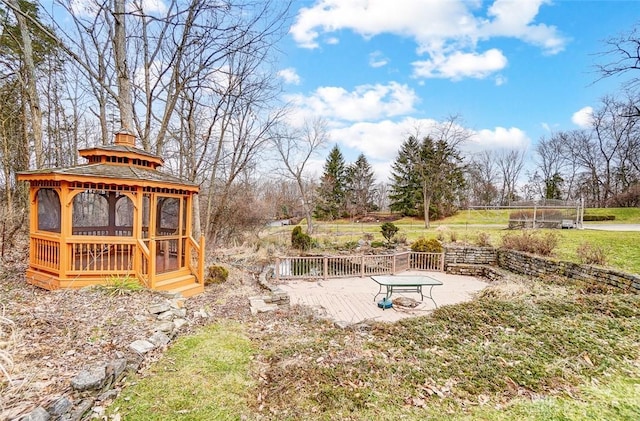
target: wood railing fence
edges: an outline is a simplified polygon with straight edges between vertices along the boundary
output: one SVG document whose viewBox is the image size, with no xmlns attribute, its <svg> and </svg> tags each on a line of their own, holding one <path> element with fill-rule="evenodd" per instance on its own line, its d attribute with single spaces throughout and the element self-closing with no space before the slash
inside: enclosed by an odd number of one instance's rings
<svg viewBox="0 0 640 421">
<path fill-rule="evenodd" d="M 403 252 L 391 255 L 361 255 L 339 256 L 300 256 L 276 258 L 274 276 L 276 280 L 287 279 L 311 279 L 315 278 L 320 279 L 347 277 L 361 277 L 375 275 L 394 274 L 409 270 L 444 271 L 444 253 Z"/>
</svg>

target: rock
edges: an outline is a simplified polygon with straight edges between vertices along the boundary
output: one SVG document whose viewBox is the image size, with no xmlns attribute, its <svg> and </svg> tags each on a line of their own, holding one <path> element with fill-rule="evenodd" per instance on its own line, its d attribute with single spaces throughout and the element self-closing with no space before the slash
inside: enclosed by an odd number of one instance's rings
<svg viewBox="0 0 640 421">
<path fill-rule="evenodd" d="M 189 322 L 185 319 L 181 318 L 176 318 L 178 319 L 174 319 L 173 324 L 175 325 L 174 330 L 178 330 L 179 329 L 188 323 Z"/>
<path fill-rule="evenodd" d="M 148 338 L 148 341 L 153 344 L 157 347 L 161 347 L 166 345 L 170 342 L 170 338 L 165 334 L 161 332 L 157 332 L 152 335 L 152 336 Z"/>
<path fill-rule="evenodd" d="M 398 297 L 392 300 L 393 304 L 393 305 L 398 306 L 412 308 L 418 307 L 417 306 L 421 303 L 416 300 L 411 298 L 405 297 Z"/>
<path fill-rule="evenodd" d="M 21 420 L 19 421 L 48 421 L 51 417 L 51 416 L 45 409 L 40 406 L 39 406 L 32 411 L 28 414 L 19 419 Z"/>
<path fill-rule="evenodd" d="M 93 405 L 95 400 L 92 398 L 88 398 L 82 400 L 72 411 L 69 416 L 64 418 L 65 420 L 74 421 L 80 421 L 87 412 L 91 409 Z"/>
<path fill-rule="evenodd" d="M 106 411 L 106 409 L 102 406 L 95 406 L 92 408 L 93 416 L 95 417 L 102 418 L 104 415 Z"/>
<path fill-rule="evenodd" d="M 182 318 L 186 317 L 187 311 L 187 310 L 183 308 L 178 308 L 180 309 L 172 309 L 172 312 L 175 317 L 179 317 Z"/>
<path fill-rule="evenodd" d="M 106 370 L 107 375 L 112 376 L 111 384 L 115 383 L 121 376 L 127 368 L 127 359 L 118 359 L 110 361 L 107 365 Z"/>
<path fill-rule="evenodd" d="M 345 321 L 336 321 L 334 324 L 334 326 L 340 329 L 347 329 L 350 325 L 350 323 Z"/>
<path fill-rule="evenodd" d="M 171 308 L 169 303 L 168 302 L 164 302 L 162 303 L 158 303 L 151 305 L 148 307 L 148 311 L 153 314 L 158 314 L 166 312 L 170 310 Z"/>
<path fill-rule="evenodd" d="M 118 394 L 118 390 L 110 389 L 98 396 L 97 400 L 102 402 L 105 401 L 110 401 L 116 398 Z"/>
<path fill-rule="evenodd" d="M 80 391 L 99 389 L 103 386 L 106 378 L 106 366 L 102 365 L 91 369 L 82 371 L 73 378 L 71 380 L 71 385 L 75 390 Z"/>
<path fill-rule="evenodd" d="M 137 340 L 135 341 L 129 345 L 129 348 L 138 353 L 142 355 L 154 349 L 155 345 L 145 340 Z"/>
<path fill-rule="evenodd" d="M 170 320 L 174 318 L 174 313 L 170 310 L 163 312 L 158 314 L 157 317 L 158 320 Z"/>
<path fill-rule="evenodd" d="M 68 412 L 72 406 L 72 402 L 66 397 L 62 396 L 58 398 L 46 408 L 47 412 L 51 415 L 55 416 L 59 416 Z"/>
<path fill-rule="evenodd" d="M 175 298 L 170 301 L 170 305 L 172 309 L 181 309 L 184 307 L 185 299 L 183 298 Z"/>
<path fill-rule="evenodd" d="M 158 332 L 164 332 L 166 333 L 171 332 L 175 329 L 175 325 L 176 325 L 175 321 L 171 322 L 172 321 L 165 321 L 163 322 L 158 324 L 155 329 Z"/>
</svg>

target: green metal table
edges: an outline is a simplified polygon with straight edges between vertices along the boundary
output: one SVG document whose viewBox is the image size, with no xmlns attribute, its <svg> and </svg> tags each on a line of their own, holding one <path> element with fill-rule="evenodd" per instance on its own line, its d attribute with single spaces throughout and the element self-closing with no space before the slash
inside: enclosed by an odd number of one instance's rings
<svg viewBox="0 0 640 421">
<path fill-rule="evenodd" d="M 394 292 L 412 292 L 419 293 L 421 297 L 421 301 L 423 301 L 425 296 L 433 302 L 437 309 L 437 304 L 432 296 L 432 290 L 434 286 L 440 286 L 444 284 L 440 281 L 425 275 L 403 275 L 399 276 L 391 275 L 375 275 L 370 278 L 379 285 L 379 291 L 374 297 L 374 303 L 379 295 L 384 294 L 386 299 L 388 300 Z M 428 287 L 428 293 L 424 294 L 423 287 Z M 382 288 L 385 287 L 386 291 L 384 293 Z"/>
</svg>

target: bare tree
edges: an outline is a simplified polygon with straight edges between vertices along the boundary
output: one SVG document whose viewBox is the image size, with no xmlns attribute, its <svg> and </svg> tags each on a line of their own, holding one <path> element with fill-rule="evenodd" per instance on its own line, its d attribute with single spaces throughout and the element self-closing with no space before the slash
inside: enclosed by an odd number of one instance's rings
<svg viewBox="0 0 640 421">
<path fill-rule="evenodd" d="M 601 78 L 608 78 L 631 74 L 630 78 L 623 83 L 624 90 L 628 91 L 633 96 L 637 95 L 640 84 L 640 45 L 640 25 L 637 24 L 626 33 L 608 39 L 605 43 L 605 51 L 600 53 L 601 56 L 613 60 L 604 64 L 596 64 L 596 68 L 599 73 Z M 633 115 L 640 116 L 640 110 L 636 100 L 629 110 Z"/>
<path fill-rule="evenodd" d="M 297 185 L 300 199 L 304 212 L 307 224 L 307 234 L 313 234 L 313 210 L 314 206 L 313 189 L 308 188 L 309 183 L 306 182 L 306 167 L 312 157 L 320 150 L 324 147 L 328 139 L 327 130 L 327 122 L 319 118 L 310 122 L 306 121 L 301 129 L 294 130 L 290 129 L 282 129 L 274 138 L 274 145 L 281 159 L 282 168 L 280 168 L 282 175 L 294 181 Z"/>
<path fill-rule="evenodd" d="M 497 158 L 495 153 L 491 151 L 485 150 L 473 156 L 467 168 L 467 182 L 472 198 L 471 202 L 476 205 L 495 205 L 498 198 L 498 190 L 496 186 L 499 179 L 499 171 L 497 163 Z"/>
<path fill-rule="evenodd" d="M 524 164 L 525 150 L 502 150 L 497 153 L 497 157 L 496 162 L 501 174 L 500 205 L 508 205 L 517 198 L 516 190 L 519 177 L 522 171 Z"/>
</svg>

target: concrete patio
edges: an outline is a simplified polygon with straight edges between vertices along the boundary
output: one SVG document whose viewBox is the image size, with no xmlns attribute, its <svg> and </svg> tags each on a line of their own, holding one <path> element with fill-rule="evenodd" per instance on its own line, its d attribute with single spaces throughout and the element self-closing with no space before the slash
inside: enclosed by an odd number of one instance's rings
<svg viewBox="0 0 640 421">
<path fill-rule="evenodd" d="M 305 305 L 314 308 L 320 316 L 339 322 L 350 324 L 358 323 L 367 320 L 375 321 L 394 322 L 404 318 L 420 316 L 428 314 L 435 308 L 433 302 L 426 297 L 416 308 L 406 308 L 394 307 L 384 310 L 377 306 L 377 302 L 383 298 L 385 294 L 378 296 L 374 302 L 374 297 L 378 292 L 379 288 L 378 284 L 368 277 L 305 281 L 304 280 L 288 281 L 278 286 L 289 294 L 291 304 Z M 444 285 L 434 287 L 432 292 L 433 298 L 439 307 L 470 300 L 473 295 L 487 286 L 487 282 L 474 277 L 448 274 L 441 272 L 429 272 L 407 271 L 401 275 L 426 275 L 441 281 Z M 420 300 L 419 294 L 413 293 L 394 293 L 391 299 L 402 296 Z"/>
</svg>

